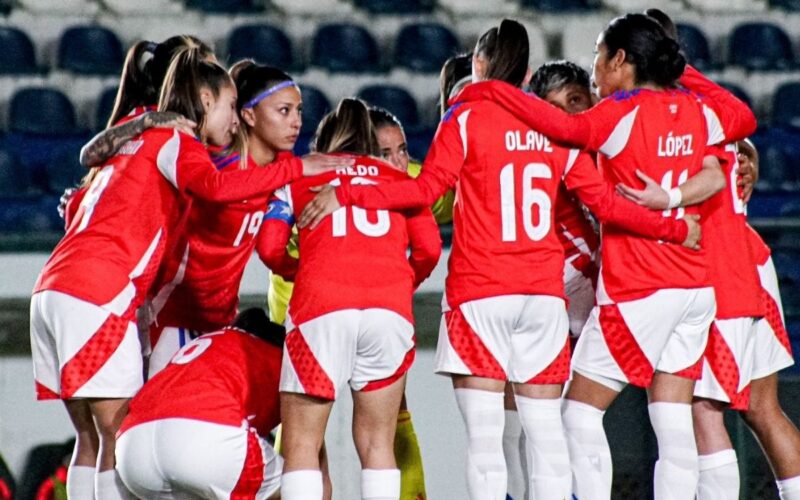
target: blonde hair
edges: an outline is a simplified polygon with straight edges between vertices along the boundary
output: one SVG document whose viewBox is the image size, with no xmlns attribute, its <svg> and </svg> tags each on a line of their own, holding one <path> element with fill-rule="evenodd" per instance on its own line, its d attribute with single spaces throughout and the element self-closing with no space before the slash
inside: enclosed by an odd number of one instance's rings
<svg viewBox="0 0 800 500">
<path fill-rule="evenodd" d="M 368 108 L 364 102 L 358 99 L 346 98 L 341 100 L 335 111 L 328 114 L 322 119 L 316 131 L 313 143 L 313 150 L 320 153 L 345 152 L 377 156 L 380 150 L 375 129 L 370 117 Z"/>
</svg>

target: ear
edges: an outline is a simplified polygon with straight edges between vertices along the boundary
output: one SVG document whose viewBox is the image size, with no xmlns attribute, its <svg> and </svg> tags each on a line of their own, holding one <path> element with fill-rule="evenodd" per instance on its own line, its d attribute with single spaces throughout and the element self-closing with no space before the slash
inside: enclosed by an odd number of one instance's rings
<svg viewBox="0 0 800 500">
<path fill-rule="evenodd" d="M 526 74 L 524 78 L 521 86 L 523 87 L 527 87 L 529 85 L 533 75 L 533 69 L 529 66 L 528 65 L 526 72 Z"/>
<path fill-rule="evenodd" d="M 215 100 L 213 93 L 207 88 L 200 89 L 200 97 L 205 111 L 208 112 L 212 105 L 214 104 Z"/>
<path fill-rule="evenodd" d="M 241 112 L 241 117 L 244 122 L 250 127 L 255 127 L 255 114 L 253 108 L 243 108 Z"/>
<path fill-rule="evenodd" d="M 473 83 L 486 79 L 485 78 L 487 63 L 486 59 L 478 55 L 477 51 L 472 58 L 472 79 Z"/>
<path fill-rule="evenodd" d="M 610 62 L 612 66 L 615 70 L 619 68 L 625 63 L 627 54 L 624 49 L 618 49 L 614 55 Z"/>
</svg>

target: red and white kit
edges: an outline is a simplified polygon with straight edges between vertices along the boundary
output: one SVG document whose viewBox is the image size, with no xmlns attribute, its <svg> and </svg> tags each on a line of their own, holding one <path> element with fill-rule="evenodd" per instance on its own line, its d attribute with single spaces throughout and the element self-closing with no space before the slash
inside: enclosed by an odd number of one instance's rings
<svg viewBox="0 0 800 500">
<path fill-rule="evenodd" d="M 283 162 L 270 169 L 237 171 L 223 176 L 215 170 L 205 149 L 196 139 L 173 130 L 152 129 L 126 143 L 97 174 L 83 198 L 65 236 L 57 246 L 38 278 L 31 305 L 32 347 L 37 390 L 39 398 L 108 397 L 131 397 L 141 384 L 141 346 L 136 334 L 134 315 L 149 289 L 170 239 L 170 231 L 180 224 L 181 194 L 224 202 L 266 193 L 283 183 L 302 175 L 302 163 L 298 160 Z M 67 320 L 79 306 L 86 320 Z"/>
<path fill-rule="evenodd" d="M 281 391 L 304 393 L 326 399 L 335 399 L 339 389 L 347 381 L 355 391 L 378 389 L 401 377 L 409 368 L 414 356 L 414 338 L 411 302 L 413 291 L 430 273 L 437 263 L 441 248 L 438 228 L 429 208 L 402 212 L 344 207 L 327 217 L 315 230 L 303 229 L 299 230 L 299 245 L 302 249 L 287 317 L 287 335 L 281 383 Z M 265 218 L 259 244 L 259 255 L 272 270 L 281 274 L 294 214 L 299 214 L 315 194 L 308 188 L 327 183 L 335 185 L 376 184 L 407 178 L 406 174 L 375 158 L 357 155 L 355 166 L 318 176 L 299 180 L 277 191 Z M 410 242 L 411 256 L 405 255 Z"/>
<path fill-rule="evenodd" d="M 771 256 L 771 251 L 757 232 L 751 227 L 747 225 L 748 233 L 747 241 L 753 253 L 759 275 L 761 287 L 761 293 L 765 313 L 763 318 L 757 322 L 755 334 L 755 342 L 752 372 L 752 379 L 758 379 L 768 376 L 794 364 L 793 354 L 788 333 L 786 329 L 776 271 Z"/>
<path fill-rule="evenodd" d="M 155 286 L 151 306 L 155 320 L 150 329 L 150 342 L 153 347 L 149 362 L 149 372 L 151 376 L 164 367 L 175 353 L 187 342 L 200 334 L 211 332 L 231 323 L 237 311 L 239 286 L 246 265 L 255 247 L 262 220 L 267 209 L 268 195 L 258 195 L 246 200 L 224 204 L 201 200 L 193 200 L 184 229 L 174 251 L 166 257 Z M 215 166 L 224 176 L 241 168 L 240 156 L 236 153 L 225 154 L 217 148 L 208 147 Z M 260 167 L 250 158 L 246 166 L 251 169 L 272 167 Z M 278 160 L 290 160 L 292 154 L 281 154 Z"/>
<path fill-rule="evenodd" d="M 574 367 L 579 371 L 618 381 L 648 385 L 655 368 L 677 373 L 696 364 L 706 344 L 707 328 L 714 315 L 713 293 L 706 272 L 704 253 L 633 236 L 625 229 L 604 223 L 602 265 L 597 294 L 598 310 L 592 313 L 573 357 Z M 722 142 L 728 136 L 732 140 L 750 133 L 754 127 L 753 114 L 736 100 L 719 112 L 715 106 L 703 104 L 689 91 L 656 91 L 640 89 L 614 94 L 586 112 L 568 116 L 540 99 L 526 95 L 501 82 L 485 82 L 465 88 L 458 99 L 465 100 L 489 98 L 499 103 L 529 125 L 558 140 L 567 141 L 600 153 L 598 161 L 603 175 L 612 184 L 642 185 L 634 171 L 639 168 L 666 188 L 675 187 L 700 170 L 707 145 Z M 684 213 L 697 213 L 698 208 L 663 211 L 664 218 L 680 217 Z M 674 319 L 654 324 L 649 320 L 665 311 Z M 643 309 L 651 311 L 650 315 L 637 314 Z"/>
<path fill-rule="evenodd" d="M 652 237 L 682 242 L 686 235 L 685 225 L 635 205 L 614 194 L 612 186 L 604 182 L 588 155 L 556 145 L 543 135 L 531 129 L 490 101 L 455 104 L 441 122 L 421 175 L 416 180 L 370 188 L 344 186 L 336 191 L 342 203 L 370 207 L 423 205 L 454 184 L 457 190 L 453 241 L 446 283 L 446 300 L 437 356 L 437 371 L 464 374 L 521 382 L 562 383 L 568 376 L 567 320 L 564 303 L 564 249 L 556 234 L 553 205 L 561 182 L 603 220 L 609 220 Z M 518 320 L 533 310 L 538 317 L 530 322 Z M 510 354 L 525 353 L 525 360 Z M 496 299 L 507 299 L 501 306 Z"/>
<path fill-rule="evenodd" d="M 125 485 L 140 498 L 184 498 L 188 495 L 205 498 L 267 498 L 278 489 L 283 462 L 264 438 L 280 423 L 278 388 L 282 350 L 240 330 L 230 328 L 199 337 L 182 348 L 164 370 L 149 381 L 130 403 L 130 410 L 120 428 L 117 444 L 117 468 Z"/>
</svg>

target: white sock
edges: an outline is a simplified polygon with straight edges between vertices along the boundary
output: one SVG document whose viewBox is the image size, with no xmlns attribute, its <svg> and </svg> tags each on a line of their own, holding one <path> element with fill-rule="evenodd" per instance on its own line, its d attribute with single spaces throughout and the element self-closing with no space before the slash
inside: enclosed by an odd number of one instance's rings
<svg viewBox="0 0 800 500">
<path fill-rule="evenodd" d="M 468 445 L 466 467 L 467 490 L 471 500 L 506 500 L 507 475 L 503 452 L 502 441 L 504 420 L 503 393 L 469 389 L 455 389 L 455 396 L 466 427 Z"/>
<path fill-rule="evenodd" d="M 98 500 L 128 500 L 134 498 L 125 486 L 116 470 L 114 469 L 96 473 L 95 478 L 95 495 Z"/>
<path fill-rule="evenodd" d="M 557 499 L 570 498 L 572 494 L 570 460 L 561 415 L 562 398 L 552 399 L 537 399 L 515 395 L 516 404 L 526 439 L 526 457 L 529 464 L 527 470 L 530 486 L 530 497 L 538 499 Z"/>
<path fill-rule="evenodd" d="M 654 478 L 654 500 L 672 500 L 695 499 L 699 477 L 698 455 L 696 445 L 690 404 L 658 402 L 648 404 L 650 420 L 657 439 L 659 458 L 655 465 Z"/>
<path fill-rule="evenodd" d="M 800 500 L 800 476 L 795 476 L 793 477 L 776 481 L 778 487 L 780 499 L 783 500 Z"/>
<path fill-rule="evenodd" d="M 95 481 L 96 467 L 70 465 L 68 469 L 66 488 L 67 490 L 67 495 L 70 500 L 94 500 L 95 496 Z"/>
<path fill-rule="evenodd" d="M 587 404 L 570 400 L 563 400 L 562 409 L 562 419 L 571 461 L 573 494 L 582 500 L 597 499 L 607 499 L 611 497 L 612 476 L 613 472 L 611 454 L 603 424 L 604 411 Z"/>
<path fill-rule="evenodd" d="M 363 500 L 398 500 L 400 496 L 401 477 L 399 469 L 363 469 L 361 475 L 361 495 Z"/>
<path fill-rule="evenodd" d="M 699 468 L 699 478 L 697 490 L 697 500 L 738 500 L 740 483 L 737 457 L 734 449 L 726 449 L 707 455 L 700 455 L 698 460 Z"/>
<path fill-rule="evenodd" d="M 511 500 L 525 500 L 527 497 L 527 461 L 525 455 L 525 441 L 519 416 L 517 410 L 505 410 L 505 423 L 503 433 L 503 452 L 506 464 L 508 481 L 507 493 Z"/>
<path fill-rule="evenodd" d="M 321 470 L 297 470 L 282 474 L 281 481 L 281 490 L 280 494 L 282 500 L 321 500 L 323 496 L 323 482 Z"/>
</svg>

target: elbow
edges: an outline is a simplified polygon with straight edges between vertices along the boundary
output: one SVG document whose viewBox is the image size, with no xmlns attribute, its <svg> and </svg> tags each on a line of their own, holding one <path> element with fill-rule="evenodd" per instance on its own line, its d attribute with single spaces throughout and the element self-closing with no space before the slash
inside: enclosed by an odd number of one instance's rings
<svg viewBox="0 0 800 500">
<path fill-rule="evenodd" d="M 89 148 L 89 144 L 85 144 L 81 149 L 79 155 L 79 163 L 82 167 L 87 168 L 91 168 L 95 165 L 90 160 Z"/>
</svg>

